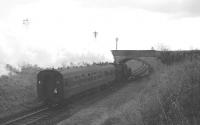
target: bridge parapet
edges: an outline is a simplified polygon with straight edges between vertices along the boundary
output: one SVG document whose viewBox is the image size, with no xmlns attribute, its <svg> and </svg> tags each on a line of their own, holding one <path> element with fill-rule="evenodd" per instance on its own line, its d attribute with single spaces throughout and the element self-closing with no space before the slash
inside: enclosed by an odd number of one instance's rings
<svg viewBox="0 0 200 125">
<path fill-rule="evenodd" d="M 160 57 L 163 52 L 167 52 L 167 54 L 172 56 L 174 55 L 178 56 L 181 55 L 185 57 L 190 57 L 199 56 L 200 58 L 200 50 L 188 50 L 172 51 L 163 51 L 147 50 L 114 50 L 110 51 L 112 52 L 115 62 L 115 63 L 119 63 L 123 61 L 128 59 L 132 59 L 140 57 Z"/>
<path fill-rule="evenodd" d="M 114 57 L 115 63 L 118 63 L 126 59 L 132 59 L 140 57 L 157 57 L 159 53 L 157 51 L 153 50 L 112 50 L 112 53 Z"/>
</svg>

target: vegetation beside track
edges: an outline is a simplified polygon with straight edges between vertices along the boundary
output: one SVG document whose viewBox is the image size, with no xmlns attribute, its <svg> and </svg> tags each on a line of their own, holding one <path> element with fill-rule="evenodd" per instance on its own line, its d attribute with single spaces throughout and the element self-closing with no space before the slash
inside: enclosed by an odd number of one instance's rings
<svg viewBox="0 0 200 125">
<path fill-rule="evenodd" d="M 129 103 L 136 106 L 129 106 L 128 110 L 120 118 L 122 122 L 121 124 L 127 125 L 131 124 L 154 125 L 200 125 L 200 61 L 199 56 L 195 55 L 185 56 L 181 55 L 178 59 L 172 59 L 176 56 L 180 56 L 177 53 L 176 54 L 172 54 L 165 57 L 160 57 L 165 60 L 158 60 L 156 61 L 151 59 L 145 58 L 154 68 L 154 72 L 149 82 L 143 91 L 139 95 L 137 100 Z M 140 116 L 137 120 L 133 120 L 136 116 Z M 108 121 L 113 121 L 111 117 L 111 120 L 108 119 Z M 118 125 L 119 121 L 120 120 L 115 124 Z M 106 124 L 100 124 L 103 125 L 108 125 Z M 163 61 L 167 61 L 166 63 Z M 113 118 L 116 119 L 116 117 Z"/>
<path fill-rule="evenodd" d="M 164 65 L 164 70 L 156 71 L 160 74 L 157 74 L 157 78 L 145 91 L 145 93 L 150 93 L 147 95 L 141 95 L 140 104 L 142 110 L 141 111 L 143 123 L 146 125 L 199 125 L 200 123 L 200 66 L 200 61 L 198 57 L 192 55 L 188 58 L 187 56 L 186 58 L 182 56 L 177 60 L 170 60 L 173 58 L 169 56 L 164 59 L 167 60 L 167 65 Z M 163 62 L 165 60 L 160 60 Z M 150 90 L 154 89 L 154 91 Z"/>
<path fill-rule="evenodd" d="M 36 89 L 36 76 L 37 72 L 42 68 L 40 68 L 36 66 L 29 65 L 25 65 L 21 67 L 21 70 L 19 70 L 15 68 L 10 65 L 8 65 L 5 67 L 9 70 L 9 74 L 7 75 L 2 75 L 0 78 L 0 117 L 2 117 L 10 115 L 21 111 L 33 106 L 33 104 L 37 102 L 36 97 L 37 96 Z"/>
</svg>

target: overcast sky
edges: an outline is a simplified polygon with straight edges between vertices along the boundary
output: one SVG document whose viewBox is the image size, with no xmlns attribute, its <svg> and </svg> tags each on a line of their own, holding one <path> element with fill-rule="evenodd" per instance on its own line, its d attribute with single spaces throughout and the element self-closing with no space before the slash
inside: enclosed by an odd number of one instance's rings
<svg viewBox="0 0 200 125">
<path fill-rule="evenodd" d="M 28 63 L 37 64 L 43 66 L 51 66 L 58 65 L 65 62 L 100 61 L 112 61 L 113 59 L 109 50 L 115 49 L 115 38 L 118 37 L 119 49 L 149 49 L 152 47 L 156 48 L 160 45 L 164 45 L 173 50 L 180 49 L 193 49 L 200 48 L 200 17 L 200 0 L 0 0 L 0 57 L 1 59 L 0 64 L 11 63 L 9 64 L 17 65 L 23 63 Z M 98 32 L 96 39 L 93 34 L 94 30 Z"/>
</svg>

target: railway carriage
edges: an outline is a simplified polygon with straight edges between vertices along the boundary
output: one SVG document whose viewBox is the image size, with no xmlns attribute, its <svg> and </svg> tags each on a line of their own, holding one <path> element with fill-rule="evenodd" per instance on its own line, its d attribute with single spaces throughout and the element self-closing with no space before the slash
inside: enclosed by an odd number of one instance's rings
<svg viewBox="0 0 200 125">
<path fill-rule="evenodd" d="M 117 82 L 120 81 L 132 80 L 139 76 L 144 72 L 145 72 L 148 67 L 143 63 L 139 62 L 137 67 L 134 61 L 131 62 L 130 59 L 117 64 L 108 64 L 96 65 L 85 67 L 80 68 L 68 69 L 61 71 L 56 70 L 54 69 L 50 69 L 44 70 L 39 72 L 37 76 L 37 91 L 39 99 L 50 105 L 54 104 L 58 104 L 62 102 L 64 100 L 88 90 L 99 87 L 102 88 L 115 81 Z M 133 63 L 136 68 L 133 68 Z"/>
<path fill-rule="evenodd" d="M 116 69 L 116 66 L 111 64 L 107 64 L 105 65 L 97 65 L 81 68 L 79 68 L 71 70 L 58 71 L 53 69 L 44 70 L 38 73 L 37 78 L 37 87 L 38 95 L 39 99 L 44 101 L 45 103 L 52 104 L 57 104 L 61 102 L 61 101 L 70 97 L 74 95 L 76 95 L 90 89 L 98 87 L 102 85 L 108 84 L 116 80 L 116 77 L 119 76 L 120 71 Z"/>
<path fill-rule="evenodd" d="M 59 102 L 59 101 L 64 99 L 64 90 L 63 77 L 61 73 L 55 70 L 51 70 L 47 69 L 49 70 L 44 70 L 39 72 L 37 76 L 37 88 L 38 98 L 46 103 L 51 104 L 55 102 Z"/>
<path fill-rule="evenodd" d="M 104 84 L 110 83 L 111 82 L 115 80 L 115 67 L 112 65 L 106 65 L 104 66 L 94 66 L 81 69 L 75 69 L 75 71 L 66 71 L 62 72 L 64 81 L 64 98 L 68 98 L 74 95 L 78 94 L 82 92 L 90 89 L 95 88 Z"/>
</svg>

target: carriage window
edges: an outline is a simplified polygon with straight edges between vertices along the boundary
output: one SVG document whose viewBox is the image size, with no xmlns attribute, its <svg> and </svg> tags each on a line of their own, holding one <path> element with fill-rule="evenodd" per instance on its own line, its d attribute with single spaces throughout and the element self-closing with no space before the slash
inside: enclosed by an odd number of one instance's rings
<svg viewBox="0 0 200 125">
<path fill-rule="evenodd" d="M 108 71 L 104 71 L 104 74 L 107 75 L 109 74 Z"/>
<path fill-rule="evenodd" d="M 94 72 L 94 79 L 96 79 L 96 76 L 97 78 L 96 72 Z"/>
<path fill-rule="evenodd" d="M 82 74 L 82 78 L 86 77 L 84 76 L 86 75 Z"/>
<path fill-rule="evenodd" d="M 74 79 L 76 82 L 78 80 L 78 76 L 75 76 Z"/>
<path fill-rule="evenodd" d="M 99 72 L 98 74 L 98 78 L 102 77 L 102 72 Z"/>
<path fill-rule="evenodd" d="M 65 81 L 65 85 L 68 85 L 68 83 L 69 82 Z"/>
<path fill-rule="evenodd" d="M 111 73 L 112 72 L 108 71 L 108 75 L 111 75 Z"/>
<path fill-rule="evenodd" d="M 79 75 L 78 77 L 79 81 L 81 79 L 81 75 Z"/>
<path fill-rule="evenodd" d="M 91 72 L 91 79 L 93 80 L 95 75 L 94 72 Z"/>
</svg>

